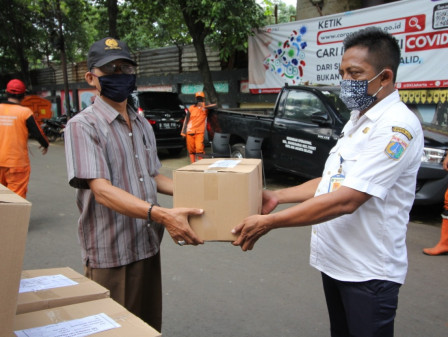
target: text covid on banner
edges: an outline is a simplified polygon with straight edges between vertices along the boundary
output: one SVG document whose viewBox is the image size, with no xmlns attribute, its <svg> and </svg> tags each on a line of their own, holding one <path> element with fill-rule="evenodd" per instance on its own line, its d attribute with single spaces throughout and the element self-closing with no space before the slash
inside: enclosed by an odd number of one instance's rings
<svg viewBox="0 0 448 337">
<path fill-rule="evenodd" d="M 254 36 L 249 37 L 249 88 L 251 93 L 274 93 L 279 91 L 286 83 L 290 85 L 308 84 L 313 85 L 338 85 L 340 81 L 339 66 L 343 52 L 343 41 L 345 37 L 361 29 L 371 26 L 379 27 L 393 35 L 398 40 L 401 50 L 401 58 L 396 85 L 397 89 L 427 89 L 448 87 L 448 71 L 445 65 L 448 58 L 448 0 L 403 0 L 394 3 L 366 8 L 359 10 L 282 24 L 267 26 L 257 30 Z"/>
</svg>

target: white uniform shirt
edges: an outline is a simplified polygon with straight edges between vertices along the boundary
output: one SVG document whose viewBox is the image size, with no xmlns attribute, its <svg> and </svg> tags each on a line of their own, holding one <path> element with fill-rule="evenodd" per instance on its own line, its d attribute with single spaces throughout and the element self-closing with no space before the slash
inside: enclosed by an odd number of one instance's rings
<svg viewBox="0 0 448 337">
<path fill-rule="evenodd" d="M 316 195 L 328 193 L 332 181 L 331 177 L 336 176 L 342 164 L 342 173 L 345 177 L 341 185 L 370 194 L 371 198 L 352 214 L 348 214 L 312 227 L 310 264 L 331 277 L 343 281 L 361 282 L 373 279 L 388 280 L 403 284 L 407 270 L 406 232 L 409 214 L 415 195 L 416 176 L 423 152 L 423 134 L 419 120 L 399 99 L 399 93 L 395 91 L 374 106 L 358 119 L 359 111 L 354 111 L 350 120 L 345 126 L 340 139 L 330 152 Z"/>
</svg>

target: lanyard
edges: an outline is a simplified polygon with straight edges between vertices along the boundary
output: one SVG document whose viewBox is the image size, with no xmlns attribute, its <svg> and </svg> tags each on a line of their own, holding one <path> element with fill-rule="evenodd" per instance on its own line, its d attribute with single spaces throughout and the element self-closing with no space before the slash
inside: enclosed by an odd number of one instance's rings
<svg viewBox="0 0 448 337">
<path fill-rule="evenodd" d="M 345 177 L 342 173 L 342 168 L 343 158 L 339 153 L 340 159 L 340 165 L 337 174 L 332 176 L 330 179 L 329 185 L 328 192 L 332 192 L 337 190 L 342 184 L 345 178 Z"/>
</svg>

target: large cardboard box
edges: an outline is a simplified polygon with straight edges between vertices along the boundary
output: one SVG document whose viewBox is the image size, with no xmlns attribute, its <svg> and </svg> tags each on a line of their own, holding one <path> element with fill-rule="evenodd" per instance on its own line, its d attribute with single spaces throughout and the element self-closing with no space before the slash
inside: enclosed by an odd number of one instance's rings
<svg viewBox="0 0 448 337">
<path fill-rule="evenodd" d="M 7 336 L 12 333 L 14 316 L 16 312 L 16 306 L 25 249 L 31 209 L 31 203 L 17 195 L 2 185 L 0 185 L 0 287 L 0 336 Z"/>
<path fill-rule="evenodd" d="M 90 336 L 115 337 L 156 337 L 162 335 L 139 318 L 128 311 L 118 303 L 109 298 L 74 304 L 66 306 L 22 314 L 16 316 L 14 322 L 14 331 L 16 335 L 23 336 L 31 336 L 35 335 L 44 336 L 70 336 L 87 335 L 88 331 Z M 52 334 L 38 334 L 37 330 L 20 333 L 19 331 L 39 328 L 45 331 L 52 331 Z M 99 330 L 112 324 L 116 325 L 120 325 L 103 331 Z M 84 333 L 80 335 L 80 330 Z"/>
<path fill-rule="evenodd" d="M 190 217 L 190 225 L 197 235 L 205 241 L 234 241 L 237 237 L 231 233 L 231 229 L 240 223 L 245 217 L 256 214 L 260 214 L 262 203 L 262 167 L 260 159 L 233 159 L 214 158 L 210 159 L 203 159 L 190 165 L 180 168 L 173 172 L 174 188 L 174 195 L 173 199 L 174 207 L 188 207 L 205 209 L 203 215 Z"/>
<path fill-rule="evenodd" d="M 83 302 L 105 298 L 110 296 L 109 290 L 80 274 L 74 270 L 68 267 L 56 268 L 33 270 L 28 270 L 22 271 L 22 280 L 41 280 L 34 286 L 38 287 L 45 286 L 52 286 L 52 288 L 34 291 L 19 293 L 18 297 L 16 314 L 18 314 L 41 310 Z M 55 281 L 49 277 L 61 276 L 77 283 L 76 284 L 67 286 L 58 286 L 64 283 Z M 53 281 L 51 284 L 49 281 Z"/>
</svg>

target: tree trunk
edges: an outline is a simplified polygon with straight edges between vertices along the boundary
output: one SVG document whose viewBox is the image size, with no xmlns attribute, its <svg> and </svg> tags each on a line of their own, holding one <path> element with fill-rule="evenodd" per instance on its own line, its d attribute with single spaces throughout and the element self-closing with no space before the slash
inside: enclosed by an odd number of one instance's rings
<svg viewBox="0 0 448 337">
<path fill-rule="evenodd" d="M 193 40 L 193 44 L 196 52 L 198 68 L 202 78 L 207 102 L 219 104 L 219 99 L 213 84 L 212 75 L 210 70 L 206 53 L 204 40 L 206 36 L 204 22 L 200 20 L 198 13 L 193 10 L 187 10 L 187 0 L 178 0 L 186 25 Z"/>
<path fill-rule="evenodd" d="M 65 104 L 65 110 L 67 117 L 68 121 L 71 117 L 70 100 L 68 80 L 67 67 L 65 48 L 65 44 L 62 26 L 62 17 L 60 5 L 60 0 L 57 0 L 57 12 L 58 26 L 60 42 L 61 62 L 62 69 L 63 75 L 64 88 Z"/>
<path fill-rule="evenodd" d="M 20 66 L 21 71 L 23 78 L 21 78 L 27 85 L 28 88 L 31 84 L 29 69 L 29 64 L 27 59 L 25 55 L 25 51 L 23 47 L 25 39 L 21 23 L 17 20 L 16 16 L 12 15 L 8 18 L 12 24 L 15 33 L 10 35 L 13 41 L 13 45 L 12 49 L 14 49 L 16 53 Z"/>
<path fill-rule="evenodd" d="M 118 9 L 117 0 L 107 0 L 107 4 L 109 21 L 109 36 L 115 38 L 115 39 L 119 39 L 118 33 L 117 30 L 117 23 Z"/>
<path fill-rule="evenodd" d="M 21 71 L 24 77 L 24 82 L 28 84 L 28 86 L 31 86 L 31 81 L 29 69 L 29 63 L 24 53 L 25 53 L 23 46 L 25 44 L 21 43 L 18 43 L 17 48 L 16 48 L 20 62 Z M 21 29 L 20 28 L 20 33 L 21 35 L 18 40 L 19 42 L 23 42 L 24 41 L 23 37 L 23 33 Z"/>
<path fill-rule="evenodd" d="M 207 101 L 211 103 L 218 103 L 219 99 L 217 93 L 213 84 L 212 75 L 209 66 L 205 49 L 204 43 L 200 41 L 199 42 L 192 40 L 196 51 L 199 72 L 200 72 L 204 85 L 204 89 L 206 96 Z"/>
</svg>

